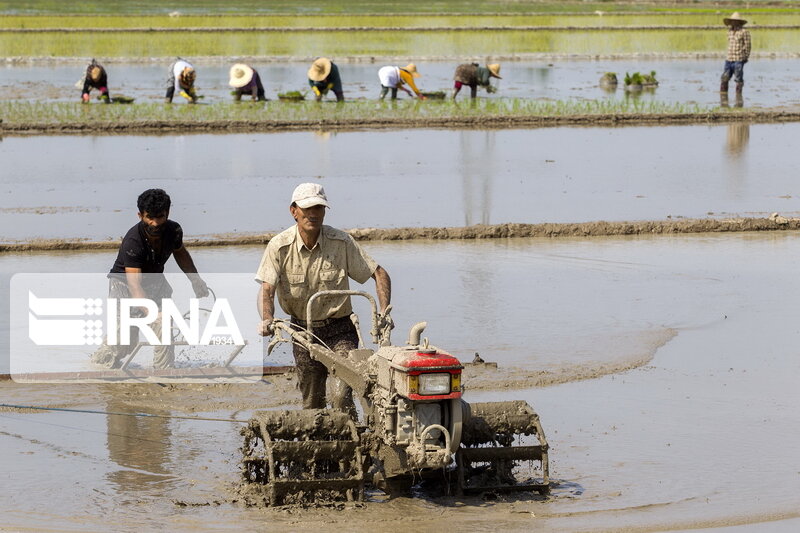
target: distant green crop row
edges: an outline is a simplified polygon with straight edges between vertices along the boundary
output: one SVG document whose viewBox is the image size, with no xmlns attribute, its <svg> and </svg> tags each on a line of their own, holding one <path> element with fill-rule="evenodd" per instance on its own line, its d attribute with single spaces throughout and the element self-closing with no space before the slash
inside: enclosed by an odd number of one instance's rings
<svg viewBox="0 0 800 533">
<path fill-rule="evenodd" d="M 161 29 L 199 28 L 248 28 L 271 27 L 279 28 L 394 27 L 414 28 L 447 27 L 469 27 L 473 28 L 527 26 L 578 27 L 637 26 L 683 26 L 722 25 L 722 15 L 717 13 L 681 14 L 629 14 L 623 15 L 586 13 L 571 15 L 530 14 L 526 15 L 390 15 L 371 16 L 361 15 L 302 15 L 238 15 L 208 16 L 200 15 L 171 17 L 163 15 L 135 16 L 104 15 L 100 16 L 0 16 L 0 28 L 15 29 L 64 28 L 81 28 L 89 31 L 94 28 L 138 28 Z M 743 14 L 751 24 L 768 25 L 800 25 L 800 11 L 789 13 L 749 13 L 743 10 Z"/>
<path fill-rule="evenodd" d="M 433 119 L 475 117 L 537 117 L 603 114 L 669 114 L 706 113 L 713 109 L 693 104 L 670 104 L 630 98 L 623 100 L 571 101 L 540 101 L 524 99 L 489 99 L 465 100 L 381 102 L 359 100 L 340 104 L 311 102 L 221 103 L 208 105 L 160 104 L 105 105 L 56 102 L 0 102 L 0 113 L 5 127 L 19 124 L 60 125 L 78 125 L 102 122 L 139 126 L 158 121 L 174 121 L 203 123 L 215 121 L 261 121 L 275 123 L 303 123 L 316 124 L 320 121 L 351 121 L 400 118 L 407 119 Z"/>
<path fill-rule="evenodd" d="M 107 34 L 78 33 L 62 34 L 0 34 L 0 48 L 6 56 L 112 57 L 235 56 L 290 56 L 309 57 L 323 55 L 334 57 L 358 56 L 461 57 L 534 53 L 567 54 L 698 53 L 723 52 L 726 46 L 725 32 L 721 29 L 701 31 L 675 30 L 650 32 L 645 30 L 621 32 L 583 31 L 560 32 L 552 31 L 459 32 L 447 31 L 428 33 L 423 38 L 396 31 L 350 33 L 351 34 L 310 32 L 282 33 L 129 33 L 123 32 Z M 752 32 L 753 51 L 776 53 L 794 53 L 800 50 L 800 30 L 765 30 Z"/>
<path fill-rule="evenodd" d="M 304 15 L 310 14 L 361 13 L 501 13 L 593 12 L 597 10 L 610 11 L 637 11 L 648 12 L 660 9 L 713 11 L 727 8 L 724 3 L 699 0 L 691 4 L 655 0 L 645 3 L 603 1 L 585 2 L 578 0 L 556 1 L 522 0 L 306 0 L 299 2 L 292 0 L 225 0 L 173 0 L 169 2 L 158 0 L 29 0 L 22 2 L 15 0 L 0 0 L 0 13 L 27 14 L 164 14 L 176 11 L 186 14 L 277 13 Z M 749 7 L 754 8 L 771 2 L 755 0 L 748 3 Z M 730 1 L 727 7 L 734 10 L 742 7 L 740 2 Z M 797 2 L 785 2 L 786 7 L 797 7 Z"/>
</svg>

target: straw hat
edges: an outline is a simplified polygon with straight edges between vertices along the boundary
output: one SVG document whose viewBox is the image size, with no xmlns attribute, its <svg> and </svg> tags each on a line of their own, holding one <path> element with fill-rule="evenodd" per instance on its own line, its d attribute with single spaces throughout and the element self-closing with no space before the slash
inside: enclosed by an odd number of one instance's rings
<svg viewBox="0 0 800 533">
<path fill-rule="evenodd" d="M 240 63 L 233 65 L 230 70 L 230 78 L 229 85 L 234 88 L 241 88 L 250 83 L 254 75 L 254 70 L 247 65 Z"/>
<path fill-rule="evenodd" d="M 99 66 L 94 66 L 90 69 L 89 74 L 89 78 L 93 81 L 98 82 L 101 76 L 102 70 Z"/>
<path fill-rule="evenodd" d="M 500 75 L 499 76 L 500 68 L 500 64 L 496 63 L 492 64 L 488 64 L 487 67 L 489 70 L 492 76 L 499 79 L 502 79 Z"/>
<path fill-rule="evenodd" d="M 413 63 L 409 63 L 407 66 L 402 69 L 406 71 L 410 74 L 415 78 L 422 76 L 418 73 L 416 65 Z"/>
<path fill-rule="evenodd" d="M 192 85 L 196 78 L 196 73 L 193 67 L 185 67 L 181 73 L 179 77 L 182 82 L 188 85 Z"/>
<path fill-rule="evenodd" d="M 734 24 L 738 24 L 743 25 L 747 23 L 747 20 L 743 19 L 738 12 L 734 12 L 731 16 L 723 19 L 724 24 L 730 26 Z"/>
<path fill-rule="evenodd" d="M 313 62 L 311 67 L 308 71 L 308 79 L 316 82 L 320 82 L 327 78 L 330 73 L 332 64 L 330 59 L 324 57 L 320 57 Z"/>
</svg>

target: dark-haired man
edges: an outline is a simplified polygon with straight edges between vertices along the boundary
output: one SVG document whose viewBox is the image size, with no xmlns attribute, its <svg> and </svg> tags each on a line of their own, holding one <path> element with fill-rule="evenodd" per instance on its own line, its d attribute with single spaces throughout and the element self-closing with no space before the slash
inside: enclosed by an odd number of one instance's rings
<svg viewBox="0 0 800 533">
<path fill-rule="evenodd" d="M 143 192 L 137 200 L 139 222 L 128 231 L 122 241 L 115 261 L 109 274 L 109 298 L 144 298 L 154 300 L 158 303 L 172 294 L 172 289 L 163 274 L 165 264 L 173 255 L 178 265 L 191 282 L 195 295 L 199 298 L 209 295 L 208 287 L 198 273 L 190 254 L 183 244 L 183 230 L 177 222 L 168 219 L 171 203 L 169 195 L 163 189 L 150 189 Z M 131 345 L 101 346 L 92 356 L 93 362 L 115 368 L 120 366 L 124 357 L 130 353 L 135 345 L 134 339 L 138 337 L 138 331 L 132 328 Z M 169 345 L 154 347 L 154 367 L 159 368 L 168 368 L 174 365 L 174 346 Z M 161 321 L 160 316 L 152 325 L 155 334 L 160 337 Z"/>
</svg>

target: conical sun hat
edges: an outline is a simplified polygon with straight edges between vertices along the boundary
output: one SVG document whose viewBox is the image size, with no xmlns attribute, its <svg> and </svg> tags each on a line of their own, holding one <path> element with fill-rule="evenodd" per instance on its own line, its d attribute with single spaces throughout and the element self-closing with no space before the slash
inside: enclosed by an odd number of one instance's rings
<svg viewBox="0 0 800 533">
<path fill-rule="evenodd" d="M 308 79 L 316 82 L 320 82 L 327 78 L 330 73 L 332 64 L 330 59 L 324 57 L 320 57 L 313 62 L 311 67 L 308 71 Z"/>
<path fill-rule="evenodd" d="M 408 72 L 415 78 L 422 76 L 418 73 L 416 65 L 414 63 L 410 63 L 402 69 Z"/>
<path fill-rule="evenodd" d="M 181 80 L 182 80 L 188 84 L 193 84 L 196 78 L 196 71 L 191 67 L 185 67 L 180 75 Z"/>
<path fill-rule="evenodd" d="M 500 65 L 499 63 L 496 63 L 492 64 L 488 64 L 487 67 L 489 70 L 492 76 L 499 79 L 502 79 L 500 75 L 499 76 L 500 69 Z"/>
<path fill-rule="evenodd" d="M 735 23 L 738 23 L 742 25 L 746 24 L 747 20 L 743 19 L 738 12 L 734 12 L 731 16 L 723 19 L 724 24 L 729 26 Z"/>
<path fill-rule="evenodd" d="M 233 65 L 230 70 L 230 78 L 229 85 L 234 88 L 240 88 L 245 86 L 253 80 L 254 71 L 251 67 L 245 64 L 239 63 Z"/>
</svg>

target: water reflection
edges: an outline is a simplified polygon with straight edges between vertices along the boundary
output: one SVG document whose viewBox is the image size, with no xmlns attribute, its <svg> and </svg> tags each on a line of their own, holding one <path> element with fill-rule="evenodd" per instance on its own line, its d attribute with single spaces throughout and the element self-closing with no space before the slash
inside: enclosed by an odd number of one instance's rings
<svg viewBox="0 0 800 533">
<path fill-rule="evenodd" d="M 122 468 L 109 472 L 106 476 L 119 494 L 133 494 L 139 492 L 156 490 L 161 493 L 173 479 L 167 467 L 170 461 L 171 418 L 147 417 L 107 414 L 107 446 L 110 459 Z M 130 412 L 130 407 L 122 398 L 116 397 L 120 392 L 114 384 L 108 388 L 108 396 L 106 402 L 106 410 L 110 413 Z M 167 415 L 167 411 L 155 411 L 149 414 Z"/>
<path fill-rule="evenodd" d="M 492 173 L 494 166 L 495 131 L 486 131 L 484 132 L 460 132 L 460 166 L 463 184 L 465 225 L 482 224 L 489 224 L 491 219 L 491 187 Z"/>
<path fill-rule="evenodd" d="M 727 153 L 732 156 L 737 158 L 741 156 L 745 153 L 749 141 L 750 133 L 750 124 L 746 123 L 734 123 L 727 126 L 726 149 Z"/>
</svg>

